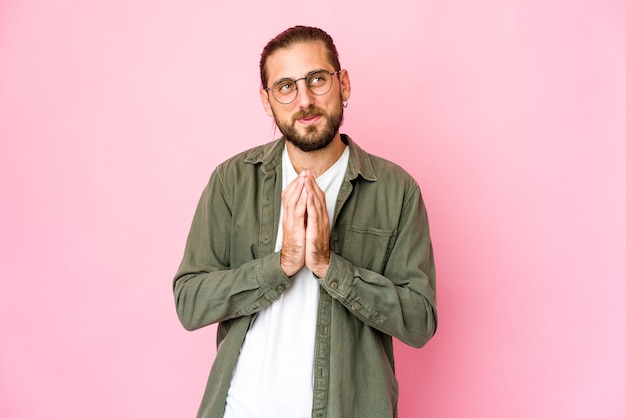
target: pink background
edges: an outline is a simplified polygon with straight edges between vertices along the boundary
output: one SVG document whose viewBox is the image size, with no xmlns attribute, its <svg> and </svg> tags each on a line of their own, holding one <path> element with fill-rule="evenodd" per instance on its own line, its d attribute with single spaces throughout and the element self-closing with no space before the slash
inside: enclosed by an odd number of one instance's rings
<svg viewBox="0 0 626 418">
<path fill-rule="evenodd" d="M 1 0 L 0 5 L 0 280 L 0 417 L 191 417 L 195 414 L 214 353 L 214 327 L 188 334 L 177 322 L 171 288 L 197 199 L 215 165 L 232 154 L 273 138 L 273 129 L 258 100 L 258 58 L 263 45 L 281 30 L 298 23 L 322 26 L 335 38 L 344 67 L 350 70 L 353 90 L 343 129 L 366 149 L 400 163 L 419 180 L 428 206 L 438 266 L 440 330 L 422 351 L 397 344 L 401 417 L 626 417 L 626 47 L 626 4 L 620 0 L 526 1 L 322 1 L 307 11 L 305 2 L 67 0 L 43 1 Z"/>
</svg>

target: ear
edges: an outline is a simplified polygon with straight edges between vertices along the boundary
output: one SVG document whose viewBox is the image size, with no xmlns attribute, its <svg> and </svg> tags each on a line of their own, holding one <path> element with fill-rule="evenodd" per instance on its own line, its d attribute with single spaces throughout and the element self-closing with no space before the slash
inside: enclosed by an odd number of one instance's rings
<svg viewBox="0 0 626 418">
<path fill-rule="evenodd" d="M 262 87 L 259 91 L 261 101 L 267 115 L 271 117 L 273 117 L 273 113 L 270 102 L 269 95 L 269 91 L 268 91 L 263 88 Z"/>
<path fill-rule="evenodd" d="M 340 75 L 340 88 L 342 101 L 346 101 L 350 98 L 351 88 L 349 75 L 347 70 L 343 69 Z"/>
</svg>

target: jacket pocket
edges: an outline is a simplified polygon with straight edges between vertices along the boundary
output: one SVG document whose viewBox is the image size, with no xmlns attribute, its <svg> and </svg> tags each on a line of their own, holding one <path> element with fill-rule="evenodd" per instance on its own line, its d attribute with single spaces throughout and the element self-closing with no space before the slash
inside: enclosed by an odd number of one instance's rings
<svg viewBox="0 0 626 418">
<path fill-rule="evenodd" d="M 387 229 L 368 226 L 353 225 L 349 225 L 346 230 L 342 256 L 358 267 L 362 267 L 376 272 L 382 274 L 396 239 L 397 233 L 397 229 Z"/>
</svg>

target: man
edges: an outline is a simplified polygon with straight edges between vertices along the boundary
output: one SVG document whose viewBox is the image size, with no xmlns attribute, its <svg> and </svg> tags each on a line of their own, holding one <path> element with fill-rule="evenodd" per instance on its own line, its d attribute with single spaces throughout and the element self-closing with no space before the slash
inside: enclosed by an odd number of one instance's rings
<svg viewBox="0 0 626 418">
<path fill-rule="evenodd" d="M 350 137 L 338 133 L 351 89 L 348 72 L 341 68 L 332 38 L 320 29 L 298 26 L 284 31 L 266 45 L 261 58 L 261 100 L 267 114 L 273 118 L 284 137 L 235 156 L 217 167 L 202 195 L 190 231 L 183 259 L 174 281 L 177 312 L 186 329 L 192 330 L 217 322 L 217 352 L 198 416 L 236 418 L 288 418 L 311 417 L 344 418 L 381 418 L 397 416 L 398 387 L 394 372 L 392 336 L 414 347 L 422 347 L 436 331 L 435 272 L 426 211 L 418 185 L 403 169 L 392 163 L 363 152 Z"/>
</svg>

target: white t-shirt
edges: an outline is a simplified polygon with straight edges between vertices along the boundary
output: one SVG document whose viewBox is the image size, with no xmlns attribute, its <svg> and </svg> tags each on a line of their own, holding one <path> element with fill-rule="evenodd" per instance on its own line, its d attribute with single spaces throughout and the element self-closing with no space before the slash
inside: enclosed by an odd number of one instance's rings
<svg viewBox="0 0 626 418">
<path fill-rule="evenodd" d="M 310 418 L 312 408 L 314 351 L 319 293 L 319 285 L 310 270 L 305 266 L 294 276 L 292 286 L 276 301 L 260 312 L 247 334 L 238 359 L 227 397 L 224 418 Z M 347 146 L 344 152 L 336 163 L 315 180 L 325 193 L 328 214 L 332 226 L 337 196 L 347 167 L 349 150 Z M 297 176 L 285 147 L 282 158 L 283 176 L 283 191 Z M 282 248 L 282 206 L 276 244 L 276 252 Z"/>
</svg>

